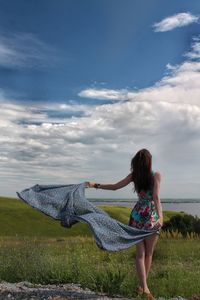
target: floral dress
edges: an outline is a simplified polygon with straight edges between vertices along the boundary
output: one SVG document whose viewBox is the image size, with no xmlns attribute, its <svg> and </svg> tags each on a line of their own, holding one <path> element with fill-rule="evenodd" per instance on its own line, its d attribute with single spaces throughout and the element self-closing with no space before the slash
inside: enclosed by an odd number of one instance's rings
<svg viewBox="0 0 200 300">
<path fill-rule="evenodd" d="M 153 198 L 153 190 L 146 191 L 148 192 L 141 191 L 138 194 L 138 198 L 139 198 L 132 210 L 130 215 L 129 224 L 130 226 L 135 227 L 141 229 L 151 229 L 156 225 L 154 224 L 158 221 L 159 217 L 156 210 L 155 205 Z M 155 174 L 153 171 L 153 175 Z"/>
</svg>

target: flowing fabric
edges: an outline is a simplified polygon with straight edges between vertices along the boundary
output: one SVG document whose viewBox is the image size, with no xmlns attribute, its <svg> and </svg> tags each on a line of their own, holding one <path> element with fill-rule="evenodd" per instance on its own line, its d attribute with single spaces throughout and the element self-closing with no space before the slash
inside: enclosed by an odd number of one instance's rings
<svg viewBox="0 0 200 300">
<path fill-rule="evenodd" d="M 100 249 L 110 251 L 119 251 L 130 247 L 141 241 L 148 236 L 160 232 L 160 229 L 155 229 L 147 230 L 135 228 L 128 225 L 126 225 L 111 217 L 104 211 L 93 204 L 86 199 L 85 194 L 86 182 L 78 184 L 56 185 L 40 185 L 38 184 L 17 193 L 18 197 L 33 207 L 57 220 L 60 220 L 62 226 L 69 228 L 78 222 L 84 222 L 88 224 L 92 232 L 97 245 Z"/>
</svg>

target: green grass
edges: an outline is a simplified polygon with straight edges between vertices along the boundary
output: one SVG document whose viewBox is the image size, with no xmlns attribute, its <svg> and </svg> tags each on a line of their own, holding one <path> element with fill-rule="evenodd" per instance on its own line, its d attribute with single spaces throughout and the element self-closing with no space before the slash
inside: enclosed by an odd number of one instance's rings
<svg viewBox="0 0 200 300">
<path fill-rule="evenodd" d="M 87 225 L 83 223 L 76 224 L 72 228 L 68 229 L 61 227 L 59 222 L 32 208 L 21 200 L 0 197 L 0 280 L 5 280 L 9 282 L 29 281 L 35 283 L 80 283 L 83 287 L 87 287 L 93 290 L 105 292 L 111 295 L 115 294 L 119 294 L 130 297 L 134 297 L 134 290 L 138 283 L 135 267 L 135 246 L 128 249 L 115 253 L 100 250 L 96 245 Z M 195 294 L 200 294 L 200 244 L 198 238 L 184 239 L 180 235 L 176 235 L 172 238 L 163 232 L 160 237 L 154 253 L 153 264 L 149 279 L 149 285 L 156 297 L 161 296 L 166 298 L 178 296 L 189 297 Z M 130 213 L 131 209 L 126 207 L 106 206 L 100 206 L 113 217 L 126 224 L 128 223 Z M 164 221 L 168 220 L 171 216 L 177 214 L 176 212 L 164 211 Z"/>
<path fill-rule="evenodd" d="M 92 238 L 72 237 L 56 239 L 42 238 L 2 238 L 0 240 L 0 279 L 11 282 L 28 281 L 35 283 L 49 284 L 56 283 L 80 283 L 83 287 L 87 287 L 93 290 L 107 293 L 111 295 L 115 294 L 119 294 L 130 297 L 134 297 L 134 291 L 138 282 L 135 267 L 135 246 L 119 252 L 107 252 L 99 249 Z M 152 268 L 148 279 L 149 287 L 154 293 L 156 297 L 162 296 L 166 298 L 178 296 L 189 297 L 195 294 L 200 294 L 200 245 L 199 240 L 175 239 L 166 239 L 160 238 L 155 249 Z"/>
<path fill-rule="evenodd" d="M 48 237 L 55 237 L 82 236 L 92 236 L 87 224 L 79 223 L 69 229 L 60 226 L 60 222 L 49 217 L 20 200 L 12 198 L 6 198 L 0 197 L 0 236 L 19 236 L 39 237 L 43 236 Z M 120 206 L 110 206 L 102 205 L 98 207 L 100 207 L 106 211 L 110 215 L 123 223 L 128 224 L 131 209 L 126 207 Z M 164 214 L 164 221 L 168 220 L 176 212 L 170 212 L 166 211 Z"/>
</svg>

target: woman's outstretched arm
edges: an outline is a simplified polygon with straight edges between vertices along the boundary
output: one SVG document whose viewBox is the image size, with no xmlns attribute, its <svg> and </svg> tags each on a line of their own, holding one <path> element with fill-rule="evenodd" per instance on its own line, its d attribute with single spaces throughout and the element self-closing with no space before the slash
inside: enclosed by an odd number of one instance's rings
<svg viewBox="0 0 200 300">
<path fill-rule="evenodd" d="M 132 180 L 132 175 L 130 172 L 130 174 L 120 181 L 114 184 L 102 184 L 94 182 L 85 182 L 87 183 L 87 187 L 94 188 L 104 189 L 111 190 L 115 190 L 120 189 L 124 187 L 129 184 Z"/>
</svg>

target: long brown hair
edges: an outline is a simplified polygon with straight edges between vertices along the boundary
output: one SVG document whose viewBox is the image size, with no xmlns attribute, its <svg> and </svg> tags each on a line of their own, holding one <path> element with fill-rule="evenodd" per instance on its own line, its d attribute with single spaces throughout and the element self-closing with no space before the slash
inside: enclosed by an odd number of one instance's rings
<svg viewBox="0 0 200 300">
<path fill-rule="evenodd" d="M 152 165 L 152 156 L 150 152 L 146 149 L 140 149 L 132 159 L 131 162 L 131 166 L 132 178 L 134 183 L 135 191 L 139 193 L 141 190 L 146 191 L 150 190 L 152 188 L 153 184 Z"/>
</svg>

